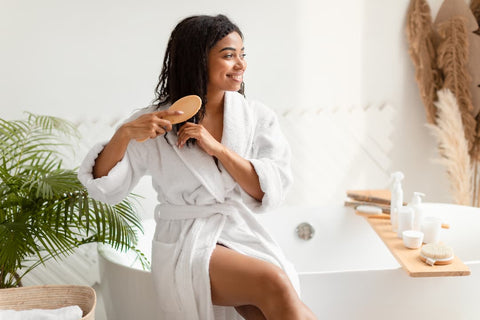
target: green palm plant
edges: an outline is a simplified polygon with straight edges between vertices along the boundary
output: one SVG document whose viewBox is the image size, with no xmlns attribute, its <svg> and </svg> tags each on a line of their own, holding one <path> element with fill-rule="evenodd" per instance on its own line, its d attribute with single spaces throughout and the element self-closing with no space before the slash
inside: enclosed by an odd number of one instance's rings
<svg viewBox="0 0 480 320">
<path fill-rule="evenodd" d="M 138 230 L 143 231 L 139 218 L 136 214 L 132 196 L 113 206 L 91 199 L 84 187 L 79 181 L 75 170 L 63 168 L 62 151 L 67 146 L 72 146 L 70 138 L 79 136 L 74 125 L 66 120 L 54 117 L 35 115 L 28 112 L 26 120 L 8 121 L 0 118 L 0 288 L 22 286 L 21 280 L 28 272 L 52 258 L 59 259 L 73 252 L 75 248 L 85 244 L 97 242 L 109 244 L 117 250 L 126 250 L 133 249 L 138 255 L 143 266 L 148 268 L 148 259 L 135 248 Z"/>
</svg>

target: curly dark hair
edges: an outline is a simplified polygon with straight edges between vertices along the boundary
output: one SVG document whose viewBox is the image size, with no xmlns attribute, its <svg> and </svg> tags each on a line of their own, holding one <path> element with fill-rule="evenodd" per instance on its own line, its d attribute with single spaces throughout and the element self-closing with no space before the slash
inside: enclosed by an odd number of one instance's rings
<svg viewBox="0 0 480 320">
<path fill-rule="evenodd" d="M 171 103 L 187 95 L 198 95 L 202 100 L 202 106 L 197 115 L 187 121 L 198 123 L 203 118 L 205 111 L 208 77 L 207 63 L 209 50 L 220 40 L 232 32 L 237 32 L 243 39 L 243 35 L 238 27 L 233 23 L 224 15 L 211 16 L 203 15 L 194 16 L 188 17 L 179 22 L 172 32 L 166 49 L 161 73 L 159 77 L 159 81 L 155 89 L 156 98 L 152 104 L 158 108 Z M 239 92 L 244 95 L 244 86 L 243 83 Z"/>
</svg>

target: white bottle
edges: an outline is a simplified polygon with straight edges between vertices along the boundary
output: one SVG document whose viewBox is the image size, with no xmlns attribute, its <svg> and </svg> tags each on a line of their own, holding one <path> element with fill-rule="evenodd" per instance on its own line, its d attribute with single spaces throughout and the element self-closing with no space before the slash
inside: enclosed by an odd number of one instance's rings
<svg viewBox="0 0 480 320">
<path fill-rule="evenodd" d="M 393 231 L 397 232 L 398 226 L 398 210 L 402 207 L 403 203 L 403 192 L 401 182 L 405 175 L 401 172 L 395 172 L 391 174 L 392 185 L 391 190 L 391 198 L 390 219 Z"/>
<path fill-rule="evenodd" d="M 421 224 L 423 220 L 423 214 L 422 197 L 425 197 L 425 194 L 418 192 L 414 192 L 411 202 L 407 205 L 410 207 L 414 210 L 414 217 L 413 230 L 415 230 L 419 231 L 420 229 Z"/>
<path fill-rule="evenodd" d="M 397 236 L 400 238 L 404 237 L 403 236 L 403 231 L 411 230 L 413 229 L 414 215 L 414 211 L 412 207 L 407 206 L 403 206 L 398 209 L 398 223 Z"/>
</svg>

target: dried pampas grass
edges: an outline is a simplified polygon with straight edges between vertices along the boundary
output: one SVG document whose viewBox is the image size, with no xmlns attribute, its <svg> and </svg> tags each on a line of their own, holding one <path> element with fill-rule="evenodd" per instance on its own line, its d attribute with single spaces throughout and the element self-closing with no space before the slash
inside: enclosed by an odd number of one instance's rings
<svg viewBox="0 0 480 320">
<path fill-rule="evenodd" d="M 476 131 L 476 121 L 472 114 L 473 110 L 472 100 L 470 90 L 470 84 L 471 78 L 467 70 L 469 56 L 466 23 L 466 19 L 457 15 L 438 25 L 438 32 L 442 39 L 438 49 L 438 66 L 443 70 L 444 80 L 443 88 L 448 88 L 454 95 L 457 99 L 458 106 L 460 111 L 466 138 L 468 142 L 469 153 L 471 152 L 475 141 Z"/>
<path fill-rule="evenodd" d="M 472 205 L 472 200 L 471 196 L 472 190 L 472 173 L 468 145 L 464 135 L 464 131 L 461 114 L 455 97 L 449 89 L 442 89 L 437 92 L 438 100 L 435 104 L 437 110 L 436 125 L 427 124 L 437 140 L 441 157 L 440 162 L 447 168 L 447 172 L 451 185 L 451 189 L 455 203 L 463 205 Z"/>
<path fill-rule="evenodd" d="M 480 27 L 480 0 L 471 0 L 470 4 L 470 8 L 477 21 L 477 22 Z M 480 35 L 480 28 L 475 31 L 476 34 Z"/>
<path fill-rule="evenodd" d="M 480 22 L 480 0 L 470 0 L 470 9 L 475 17 L 475 20 L 463 0 L 445 0 L 437 16 L 435 26 L 432 22 L 430 8 L 426 0 L 411 0 L 407 15 L 407 26 L 406 30 L 409 44 L 409 53 L 416 69 L 415 77 L 426 112 L 428 126 L 437 139 L 441 162 L 446 168 L 454 201 L 458 204 L 480 206 L 480 118 L 477 87 L 478 79 L 476 71 L 478 66 L 476 52 L 480 47 L 477 36 L 472 33 Z M 480 28 L 474 32 L 480 36 Z"/>
<path fill-rule="evenodd" d="M 442 87 L 441 78 L 436 63 L 436 58 L 435 49 L 433 43 L 433 35 L 432 18 L 430 12 L 430 8 L 428 4 L 425 0 L 411 0 L 408 10 L 407 17 L 407 27 L 406 31 L 409 44 L 409 52 L 412 60 L 415 66 L 416 73 L 415 74 L 416 80 L 419 87 L 421 98 L 424 104 L 428 123 L 435 123 L 435 114 L 436 112 L 434 104 L 437 90 Z"/>
</svg>

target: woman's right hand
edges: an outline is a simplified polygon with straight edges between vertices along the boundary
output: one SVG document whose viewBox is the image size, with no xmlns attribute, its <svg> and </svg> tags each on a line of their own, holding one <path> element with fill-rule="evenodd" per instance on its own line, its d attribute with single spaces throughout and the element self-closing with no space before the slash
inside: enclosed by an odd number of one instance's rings
<svg viewBox="0 0 480 320">
<path fill-rule="evenodd" d="M 179 115 L 183 113 L 182 111 L 173 111 L 166 110 L 145 114 L 132 121 L 126 123 L 119 128 L 109 142 L 104 148 L 95 161 L 95 164 L 93 168 L 93 174 L 94 178 L 99 178 L 107 175 L 112 168 L 123 158 L 130 140 L 135 139 L 138 141 L 142 142 L 150 138 L 154 138 L 159 135 L 172 130 L 172 125 L 170 121 L 162 118 L 168 115 Z"/>
<path fill-rule="evenodd" d="M 172 130 L 172 125 L 170 121 L 162 118 L 168 115 L 179 115 L 183 114 L 183 111 L 177 111 L 163 110 L 141 115 L 141 116 L 136 119 L 125 124 L 121 126 L 119 130 L 122 130 L 125 135 L 130 139 L 135 139 L 140 142 L 157 137 L 158 135 L 162 135 Z"/>
</svg>

